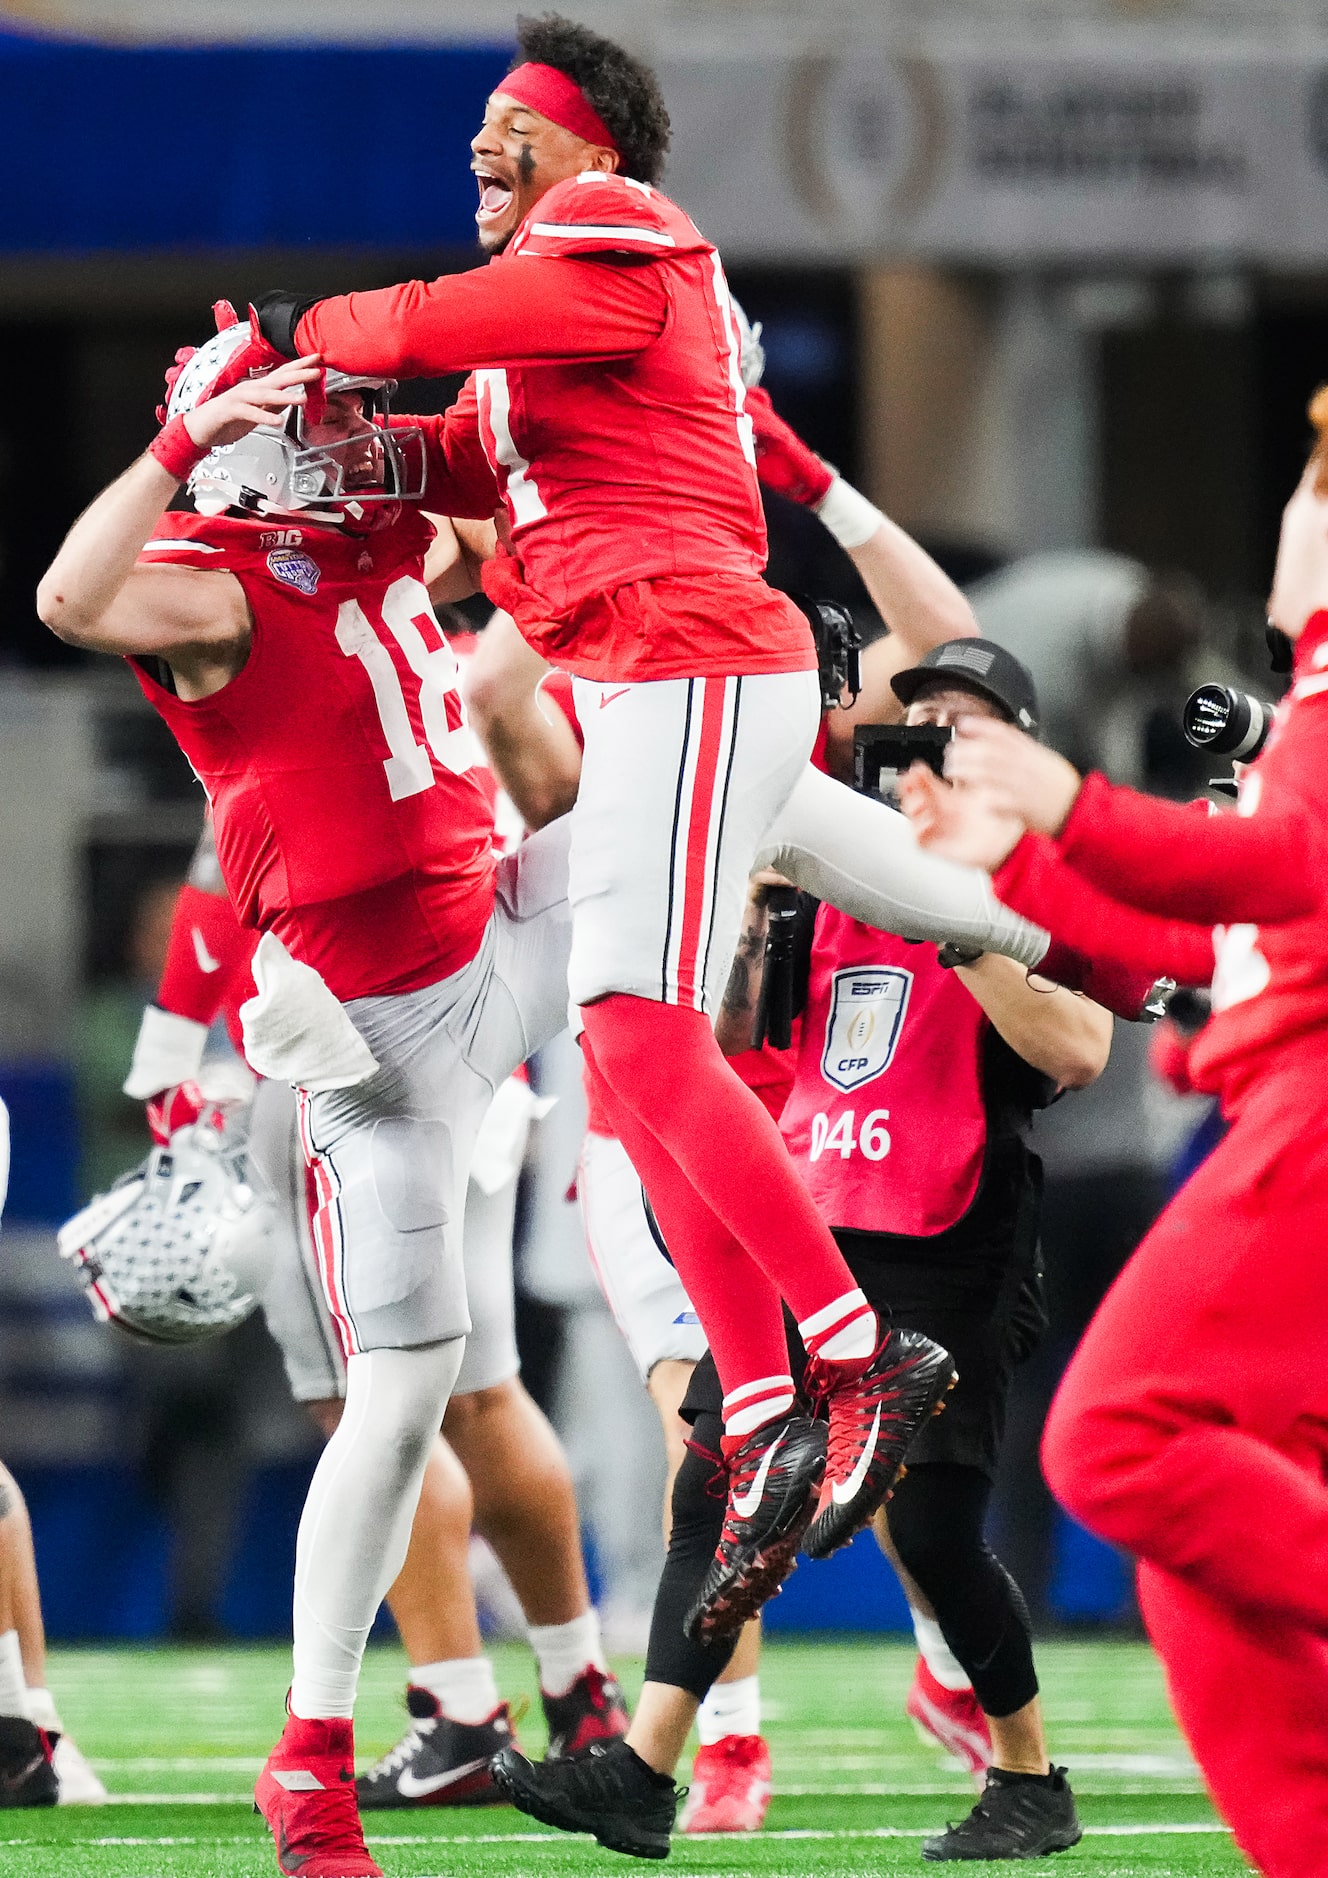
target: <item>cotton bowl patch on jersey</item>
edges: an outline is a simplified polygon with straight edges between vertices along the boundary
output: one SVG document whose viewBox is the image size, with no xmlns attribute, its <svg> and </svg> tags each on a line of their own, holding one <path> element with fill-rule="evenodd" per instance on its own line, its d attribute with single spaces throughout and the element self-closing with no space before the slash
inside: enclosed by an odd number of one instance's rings
<svg viewBox="0 0 1328 1878">
<path fill-rule="evenodd" d="M 893 1060 L 904 1018 L 913 978 L 911 971 L 896 967 L 878 966 L 846 969 L 835 972 L 821 1066 L 823 1080 L 842 1091 L 850 1091 L 880 1076 Z"/>
<path fill-rule="evenodd" d="M 321 575 L 320 567 L 309 555 L 286 548 L 272 550 L 267 557 L 267 566 L 274 577 L 308 596 L 312 596 L 316 593 Z"/>
</svg>

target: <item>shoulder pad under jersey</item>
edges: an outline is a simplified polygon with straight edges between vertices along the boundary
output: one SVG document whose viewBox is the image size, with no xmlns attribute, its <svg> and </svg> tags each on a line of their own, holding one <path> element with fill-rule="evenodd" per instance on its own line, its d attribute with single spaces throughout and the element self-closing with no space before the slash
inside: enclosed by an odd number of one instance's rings
<svg viewBox="0 0 1328 1878">
<path fill-rule="evenodd" d="M 708 251 L 712 247 L 681 209 L 650 186 L 611 174 L 588 171 L 555 186 L 543 196 L 513 241 L 510 253 L 549 257 L 619 252 L 642 256 Z"/>
</svg>

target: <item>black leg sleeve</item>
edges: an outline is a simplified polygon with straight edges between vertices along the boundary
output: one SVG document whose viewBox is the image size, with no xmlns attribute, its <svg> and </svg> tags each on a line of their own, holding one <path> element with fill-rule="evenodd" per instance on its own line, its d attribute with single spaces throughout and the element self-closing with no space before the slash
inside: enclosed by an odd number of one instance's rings
<svg viewBox="0 0 1328 1878">
<path fill-rule="evenodd" d="M 692 1441 L 676 1475 L 672 1498 L 672 1525 L 668 1552 L 655 1599 L 645 1670 L 645 1680 L 685 1689 L 702 1701 L 731 1658 L 737 1639 L 703 1647 L 693 1642 L 684 1634 L 683 1619 L 698 1595 L 721 1536 L 728 1485 L 720 1458 L 721 1418 L 705 1411 L 695 1418 Z"/>
<path fill-rule="evenodd" d="M 984 1541 L 984 1523 L 992 1482 L 977 1468 L 937 1463 L 911 1465 L 886 1507 L 890 1534 L 899 1558 L 933 1606 L 948 1645 L 970 1678 L 979 1704 L 990 1717 L 1002 1718 L 1025 1706 L 1038 1692 L 1027 1609 L 1020 1589 Z"/>
</svg>

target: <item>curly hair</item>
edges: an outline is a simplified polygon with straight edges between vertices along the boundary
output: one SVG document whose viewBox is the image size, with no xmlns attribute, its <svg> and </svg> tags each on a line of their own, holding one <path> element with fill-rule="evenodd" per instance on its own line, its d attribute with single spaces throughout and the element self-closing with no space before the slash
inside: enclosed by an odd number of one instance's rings
<svg viewBox="0 0 1328 1878">
<path fill-rule="evenodd" d="M 670 120 L 655 76 L 648 67 L 613 42 L 557 14 L 549 13 L 517 18 L 518 62 L 529 61 L 553 66 L 576 83 L 612 133 L 625 176 L 653 185 L 660 181 L 670 140 Z"/>
</svg>

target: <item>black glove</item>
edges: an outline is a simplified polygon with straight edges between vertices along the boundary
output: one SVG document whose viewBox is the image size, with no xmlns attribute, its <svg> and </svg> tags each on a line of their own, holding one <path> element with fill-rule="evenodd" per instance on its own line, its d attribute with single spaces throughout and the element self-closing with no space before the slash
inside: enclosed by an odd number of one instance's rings
<svg viewBox="0 0 1328 1878">
<path fill-rule="evenodd" d="M 318 303 L 320 296 L 301 297 L 287 290 L 276 289 L 265 293 L 253 305 L 261 334 L 276 351 L 291 359 L 300 356 L 295 334 L 299 321 L 310 308 Z"/>
</svg>

